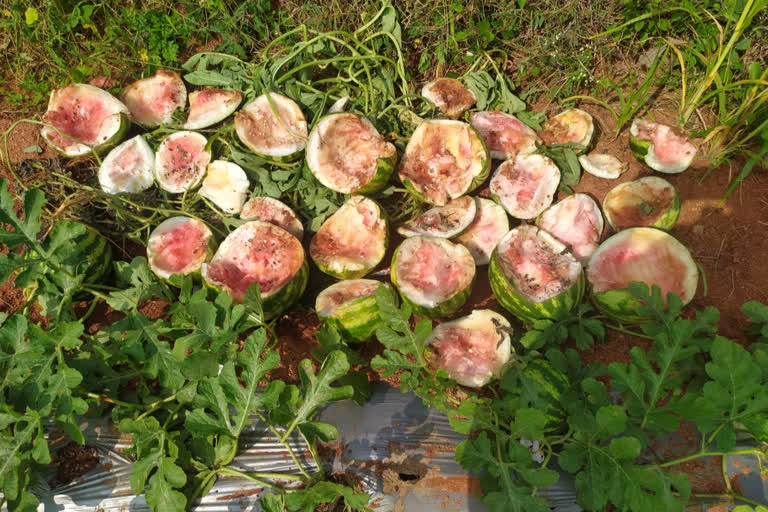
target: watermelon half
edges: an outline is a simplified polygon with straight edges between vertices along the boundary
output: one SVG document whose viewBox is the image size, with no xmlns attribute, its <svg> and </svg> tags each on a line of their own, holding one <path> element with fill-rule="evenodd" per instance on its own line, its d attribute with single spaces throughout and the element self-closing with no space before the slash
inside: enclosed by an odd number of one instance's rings
<svg viewBox="0 0 768 512">
<path fill-rule="evenodd" d="M 234 112 L 240 104 L 242 100 L 242 93 L 238 91 L 214 88 L 205 88 L 189 93 L 189 110 L 187 119 L 183 127 L 187 130 L 194 130 L 206 128 L 224 120 Z"/>
<path fill-rule="evenodd" d="M 536 143 L 539 139 L 536 132 L 512 115 L 498 111 L 484 111 L 472 113 L 471 124 L 479 132 L 486 144 L 493 159 L 506 160 L 521 154 L 529 154 L 536 151 Z"/>
<path fill-rule="evenodd" d="M 460 117 L 462 113 L 474 105 L 477 100 L 473 92 L 465 88 L 463 84 L 458 80 L 451 78 L 440 78 L 424 85 L 420 94 L 430 101 L 443 113 L 449 118 L 454 119 Z"/>
<path fill-rule="evenodd" d="M 88 84 L 73 84 L 60 89 L 55 89 L 51 93 L 47 110 L 42 120 L 49 125 L 42 128 L 40 133 L 48 145 L 65 156 L 70 157 L 85 155 L 93 151 L 99 152 L 119 143 L 130 127 L 129 109 L 123 103 L 106 91 Z"/>
<path fill-rule="evenodd" d="M 498 378 L 511 358 L 512 352 L 511 338 L 512 328 L 508 320 L 500 314 L 490 310 L 473 310 L 469 315 L 450 322 L 440 323 L 425 341 L 428 351 L 428 359 L 433 366 L 444 369 L 453 380 L 462 385 L 475 388 L 486 386 L 493 378 Z"/>
<path fill-rule="evenodd" d="M 225 290 L 233 299 L 235 303 L 243 303 L 248 286 L 255 283 L 259 285 L 266 319 L 274 318 L 298 300 L 304 292 L 308 281 L 309 271 L 302 245 L 293 235 L 274 225 L 259 221 L 250 221 L 231 232 L 220 245 L 210 263 L 203 264 L 201 269 L 204 281 L 215 288 Z"/>
<path fill-rule="evenodd" d="M 99 167 L 98 176 L 101 189 L 110 194 L 131 193 L 143 192 L 154 184 L 154 166 L 155 156 L 152 149 L 143 137 L 139 135 L 122 143 L 108 153 Z"/>
<path fill-rule="evenodd" d="M 632 227 L 655 227 L 666 230 L 670 230 L 676 222 L 680 213 L 681 203 L 677 190 L 667 181 L 659 177 L 651 176 L 620 184 L 607 193 L 602 204 L 606 218 L 613 229 L 619 231 Z"/>
<path fill-rule="evenodd" d="M 483 198 L 476 198 L 477 206 L 477 213 L 472 223 L 455 241 L 463 245 L 469 250 L 477 265 L 487 265 L 490 261 L 491 255 L 498 243 L 506 234 L 509 230 L 509 220 L 506 211 L 499 205 L 491 200 Z"/>
<path fill-rule="evenodd" d="M 591 286 L 593 301 L 602 312 L 624 323 L 638 323 L 647 320 L 636 312 L 640 304 L 626 288 L 630 282 L 643 282 L 650 286 L 658 285 L 665 300 L 668 292 L 673 292 L 680 296 L 684 305 L 690 302 L 695 294 L 699 276 L 698 269 L 688 249 L 674 237 L 659 229 L 644 227 L 637 227 L 621 231 L 604 241 L 590 259 L 587 270 L 587 278 Z"/>
<path fill-rule="evenodd" d="M 463 196 L 451 201 L 447 205 L 433 208 L 397 228 L 398 233 L 405 237 L 421 235 L 448 238 L 456 237 L 465 231 L 475 219 L 477 212 L 477 204 L 473 197 Z"/>
<path fill-rule="evenodd" d="M 571 108 L 547 120 L 543 125 L 543 130 L 539 133 L 542 139 L 547 145 L 573 143 L 581 145 L 584 148 L 578 153 L 583 153 L 588 149 L 592 142 L 595 130 L 592 116 L 588 113 L 582 110 L 575 108 Z"/>
<path fill-rule="evenodd" d="M 212 256 L 214 239 L 212 233 L 205 223 L 199 220 L 183 216 L 176 216 L 165 220 L 152 231 L 149 237 L 147 247 L 147 260 L 152 271 L 162 279 L 167 280 L 173 275 L 193 275 L 199 277 L 202 264 Z"/>
<path fill-rule="evenodd" d="M 451 200 L 466 194 L 478 187 L 487 178 L 490 168 L 490 156 L 484 142 L 476 130 L 466 123 L 450 120 L 432 120 L 422 122 L 412 134 L 399 167 L 399 178 L 407 189 L 423 201 L 440 206 L 447 204 Z"/>
<path fill-rule="evenodd" d="M 172 193 L 181 193 L 191 189 L 200 183 L 211 160 L 211 154 L 207 149 L 208 140 L 202 135 L 191 131 L 180 131 L 170 135 L 162 141 L 155 155 L 155 178 L 160 188 Z"/>
<path fill-rule="evenodd" d="M 454 313 L 464 304 L 471 293 L 476 271 L 474 261 L 470 253 L 464 246 L 452 243 L 445 238 L 416 236 L 404 240 L 394 253 L 391 266 L 391 280 L 404 300 L 412 305 L 416 314 L 433 318 L 445 317 Z"/>
<path fill-rule="evenodd" d="M 158 70 L 155 75 L 137 81 L 125 87 L 121 95 L 123 101 L 130 111 L 132 117 L 135 122 L 145 127 L 153 127 L 172 123 L 173 112 L 177 109 L 184 109 L 187 99 L 187 92 L 183 81 L 177 73 L 164 70 Z"/>
<path fill-rule="evenodd" d="M 310 134 L 306 151 L 306 162 L 311 172 L 320 183 L 330 189 L 343 194 L 371 194 L 379 191 L 385 187 L 390 178 L 396 163 L 396 147 L 384 139 L 369 120 L 357 114 L 349 113 L 336 113 L 325 116 L 315 125 Z"/>
<path fill-rule="evenodd" d="M 582 266 L 563 244 L 543 230 L 531 225 L 523 224 L 509 232 L 499 243 L 492 256 L 489 269 L 489 279 L 492 291 L 501 305 L 525 324 L 531 324 L 540 319 L 556 319 L 567 313 L 582 299 L 585 287 Z"/>
<path fill-rule="evenodd" d="M 210 163 L 207 167 L 206 175 L 198 193 L 212 202 L 226 214 L 236 214 L 240 212 L 246 200 L 250 184 L 245 171 L 237 164 L 221 160 L 217 160 Z"/>
<path fill-rule="evenodd" d="M 321 271 L 338 279 L 356 279 L 364 276 L 373 270 L 384 258 L 388 242 L 388 227 L 381 208 L 376 202 L 363 196 L 353 196 L 326 220 L 312 238 L 309 249 L 311 258 Z"/>
<path fill-rule="evenodd" d="M 377 329 L 383 325 L 379 312 L 376 299 L 376 292 L 380 286 L 389 286 L 376 280 L 366 279 L 357 279 L 337 282 L 318 294 L 315 307 L 318 316 L 324 323 L 328 324 L 337 330 L 345 340 L 352 342 L 364 342 L 371 338 Z"/>
<path fill-rule="evenodd" d="M 578 193 L 567 197 L 547 209 L 540 217 L 538 223 L 539 227 L 567 246 L 579 262 L 586 264 L 593 253 L 598 247 L 604 226 L 603 216 L 597 204 L 589 195 Z"/>
<path fill-rule="evenodd" d="M 689 167 L 696 155 L 696 148 L 679 129 L 662 124 L 635 118 L 630 128 L 629 141 L 633 154 L 651 168 L 659 172 L 670 174 L 680 173 Z"/>
<path fill-rule="evenodd" d="M 536 154 L 519 155 L 513 159 L 505 161 L 499 166 L 491 179 L 489 187 L 492 198 L 502 206 L 513 217 L 520 219 L 534 219 L 551 205 L 560 181 L 560 171 L 555 163 L 548 157 Z"/>
<path fill-rule="evenodd" d="M 295 158 L 304 150 L 307 139 L 307 125 L 306 120 L 298 104 L 289 98 L 275 93 L 261 95 L 247 105 L 235 115 L 235 129 L 240 140 L 254 153 L 265 156 L 280 159 L 291 160 Z"/>
<path fill-rule="evenodd" d="M 258 220 L 275 225 L 284 229 L 296 237 L 300 242 L 303 238 L 304 232 L 303 225 L 293 210 L 279 200 L 269 197 L 253 197 L 244 204 L 240 212 L 240 218 L 244 220 Z"/>
<path fill-rule="evenodd" d="M 615 179 L 622 175 L 628 168 L 628 164 L 620 161 L 619 159 L 612 155 L 604 153 L 593 152 L 587 155 L 580 155 L 578 159 L 581 166 L 585 171 L 597 177 L 607 179 Z"/>
</svg>

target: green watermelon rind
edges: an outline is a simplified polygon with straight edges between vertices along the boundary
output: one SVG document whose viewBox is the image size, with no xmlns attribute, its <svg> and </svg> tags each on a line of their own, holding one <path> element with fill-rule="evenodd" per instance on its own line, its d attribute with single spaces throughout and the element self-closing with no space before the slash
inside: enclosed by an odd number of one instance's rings
<svg viewBox="0 0 768 512">
<path fill-rule="evenodd" d="M 483 166 L 479 174 L 475 176 L 467 189 L 457 196 L 453 198 L 449 197 L 449 201 L 472 192 L 485 182 L 490 174 L 491 164 L 491 158 L 489 150 L 486 143 L 483 138 L 475 127 L 469 125 L 470 128 L 481 143 L 485 153 Z M 433 204 L 416 186 L 409 178 L 398 176 L 401 182 L 408 192 L 421 201 L 429 204 Z"/>
<path fill-rule="evenodd" d="M 375 294 L 349 301 L 341 305 L 329 316 L 318 316 L 322 322 L 334 328 L 347 341 L 351 343 L 363 343 L 372 338 L 378 328 L 384 325 L 380 316 Z M 381 286 L 388 286 L 385 282 Z"/>
<path fill-rule="evenodd" d="M 371 195 L 379 192 L 385 188 L 389 182 L 397 164 L 397 151 L 392 156 L 384 158 L 379 158 L 377 161 L 377 169 L 375 174 L 370 181 L 352 193 L 363 195 Z"/>
<path fill-rule="evenodd" d="M 467 301 L 472 292 L 473 287 L 478 273 L 475 271 L 471 280 L 467 287 L 442 301 L 434 307 L 427 307 L 414 302 L 401 291 L 397 283 L 395 268 L 398 254 L 400 250 L 400 245 L 395 251 L 392 257 L 390 277 L 392 283 L 398 291 L 404 303 L 409 304 L 416 315 L 431 318 L 443 318 L 451 315 L 458 311 Z M 474 266 L 474 259 L 472 259 L 473 264 Z"/>
<path fill-rule="evenodd" d="M 564 428 L 567 417 L 566 411 L 561 402 L 561 396 L 570 386 L 570 381 L 566 375 L 552 366 L 548 361 L 541 359 L 531 360 L 521 372 L 524 376 L 536 382 L 538 388 L 545 393 L 540 393 L 537 408 L 548 418 L 544 430 L 550 432 L 559 431 Z"/>
<path fill-rule="evenodd" d="M 513 281 L 506 277 L 500 265 L 498 254 L 498 249 L 494 249 L 491 258 L 488 274 L 491 288 L 497 300 L 501 306 L 520 320 L 525 324 L 530 325 L 538 320 L 547 319 L 557 319 L 572 310 L 583 298 L 586 286 L 586 281 L 583 268 L 575 283 L 567 290 L 554 297 L 539 303 L 531 301 L 518 291 Z"/>
</svg>

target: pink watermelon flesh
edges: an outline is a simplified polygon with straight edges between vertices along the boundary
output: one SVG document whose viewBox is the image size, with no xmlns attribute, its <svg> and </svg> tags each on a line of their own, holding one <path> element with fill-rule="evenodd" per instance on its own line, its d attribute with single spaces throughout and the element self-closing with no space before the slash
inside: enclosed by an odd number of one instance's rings
<svg viewBox="0 0 768 512">
<path fill-rule="evenodd" d="M 566 291 L 575 283 L 581 272 L 581 266 L 570 254 L 557 252 L 545 239 L 547 235 L 534 226 L 524 225 L 515 229 L 497 248 L 501 268 L 506 277 L 513 280 L 518 291 L 535 303 L 541 303 Z"/>
<path fill-rule="evenodd" d="M 534 142 L 537 138 L 535 133 L 532 129 L 509 114 L 497 111 L 477 112 L 472 116 L 471 125 L 478 130 L 490 151 L 498 155 L 503 154 L 507 159 L 521 153 L 529 153 L 536 149 Z"/>
<path fill-rule="evenodd" d="M 466 274 L 466 269 L 440 246 L 426 242 L 417 242 L 417 246 L 408 251 L 400 250 L 397 259 L 397 277 L 398 283 L 407 282 L 427 295 L 441 297 L 450 297 L 459 291 L 463 278 Z"/>
<path fill-rule="evenodd" d="M 481 376 L 488 378 L 499 373 L 502 363 L 497 353 L 498 336 L 487 336 L 485 332 L 474 329 L 468 329 L 455 325 L 442 325 L 435 328 L 439 333 L 433 339 L 430 346 L 433 350 L 433 365 L 445 369 L 454 380 L 465 383 L 476 381 Z"/>
<path fill-rule="evenodd" d="M 286 232 L 266 223 L 260 223 L 248 232 L 246 236 L 237 241 L 243 246 L 232 250 L 223 257 L 215 258 L 207 267 L 207 279 L 225 288 L 237 303 L 242 301 L 248 288 L 252 283 L 258 283 L 263 296 L 279 290 L 293 278 L 303 264 L 303 251 L 297 239 Z"/>
<path fill-rule="evenodd" d="M 545 230 L 561 242 L 571 247 L 574 255 L 580 262 L 586 263 L 598 246 L 603 228 L 602 215 L 599 208 L 591 198 L 582 199 L 578 193 L 561 201 L 544 212 L 539 223 L 539 227 Z"/>
<path fill-rule="evenodd" d="M 478 201 L 489 201 L 490 207 L 479 203 L 476 216 L 466 231 L 455 240 L 465 246 L 471 253 L 477 265 L 487 265 L 494 249 L 509 230 L 509 223 L 506 213 L 502 209 L 503 218 L 494 213 L 494 208 L 501 209 L 499 205 L 487 199 L 478 199 Z"/>
<path fill-rule="evenodd" d="M 198 264 L 208 250 L 209 236 L 210 232 L 206 228 L 204 224 L 196 222 L 188 222 L 177 226 L 150 241 L 150 246 L 152 254 L 152 266 L 172 274 L 182 273 L 190 267 Z"/>
<path fill-rule="evenodd" d="M 637 128 L 636 138 L 650 141 L 652 145 L 656 161 L 665 166 L 674 166 L 693 157 L 697 149 L 677 130 L 669 126 L 658 123 L 643 121 L 639 121 L 635 123 Z"/>
<path fill-rule="evenodd" d="M 197 124 L 210 110 L 221 104 L 229 104 L 233 110 L 239 104 L 242 99 L 242 95 L 239 91 L 211 88 L 206 88 L 191 93 L 189 97 L 190 103 L 187 123 L 191 125 Z"/>
</svg>

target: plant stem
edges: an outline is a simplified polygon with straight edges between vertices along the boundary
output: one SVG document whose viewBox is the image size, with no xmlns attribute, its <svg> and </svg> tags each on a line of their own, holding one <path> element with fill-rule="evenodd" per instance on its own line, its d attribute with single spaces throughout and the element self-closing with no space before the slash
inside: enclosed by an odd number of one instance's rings
<svg viewBox="0 0 768 512">
<path fill-rule="evenodd" d="M 143 413 L 136 418 L 137 422 L 145 418 L 163 406 L 163 405 L 176 399 L 177 393 L 175 393 L 161 400 L 159 400 L 148 405 L 148 409 Z"/>
<path fill-rule="evenodd" d="M 692 460 L 704 457 L 710 457 L 721 456 L 725 457 L 733 455 L 755 455 L 757 456 L 764 455 L 764 452 L 756 448 L 751 449 L 747 449 L 731 451 L 715 451 L 709 452 L 703 450 L 693 454 L 660 464 L 659 467 L 663 468 L 680 464 Z"/>
<path fill-rule="evenodd" d="M 89 392 L 85 394 L 87 397 L 97 399 L 109 403 L 125 407 L 140 407 L 140 404 L 131 403 L 122 401 L 105 396 Z"/>
<path fill-rule="evenodd" d="M 272 490 L 283 491 L 280 487 L 274 484 L 262 479 L 257 476 L 234 469 L 227 467 L 216 469 L 216 474 L 227 476 L 232 476 L 241 478 L 252 481 Z"/>
</svg>

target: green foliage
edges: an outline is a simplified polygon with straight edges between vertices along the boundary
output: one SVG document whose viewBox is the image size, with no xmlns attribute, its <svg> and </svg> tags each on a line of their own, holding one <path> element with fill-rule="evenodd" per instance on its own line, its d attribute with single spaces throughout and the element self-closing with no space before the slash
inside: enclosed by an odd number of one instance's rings
<svg viewBox="0 0 768 512">
<path fill-rule="evenodd" d="M 597 341 L 604 341 L 606 334 L 606 330 L 602 321 L 592 315 L 594 308 L 588 303 L 580 303 L 577 308 L 568 312 L 566 317 L 555 320 L 546 319 L 537 321 L 533 324 L 531 329 L 524 334 L 520 341 L 525 348 L 535 350 L 562 344 L 569 340 L 573 340 L 578 348 L 583 350 L 589 348 Z"/>
</svg>

